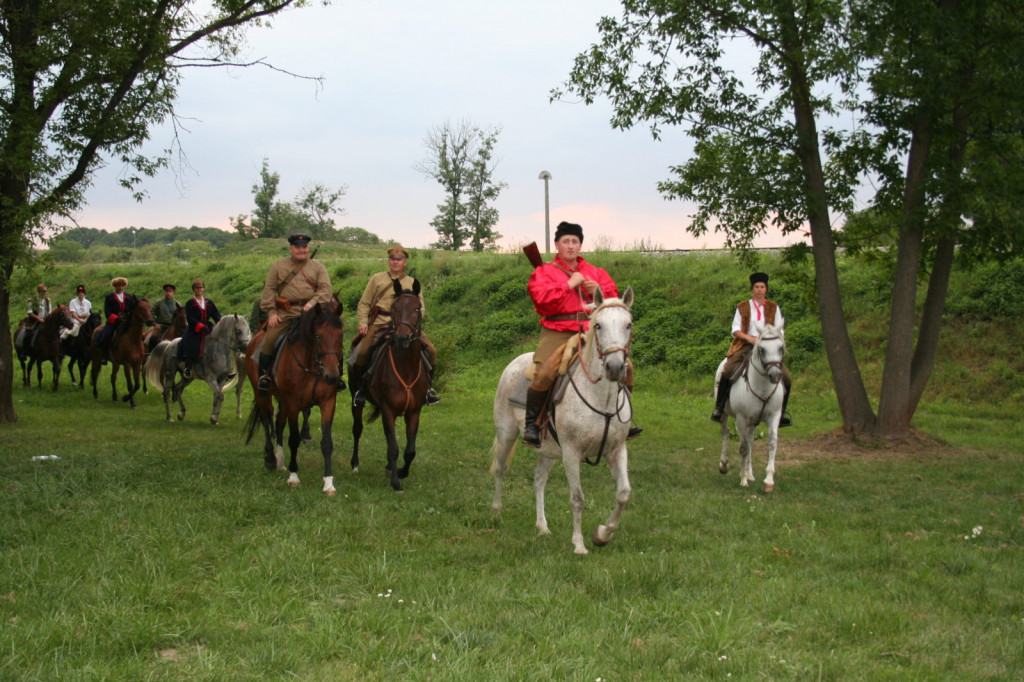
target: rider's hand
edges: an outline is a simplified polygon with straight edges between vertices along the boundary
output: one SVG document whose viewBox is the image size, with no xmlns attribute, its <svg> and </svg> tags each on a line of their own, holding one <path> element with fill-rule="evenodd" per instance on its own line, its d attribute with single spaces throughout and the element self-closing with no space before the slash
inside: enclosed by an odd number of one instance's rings
<svg viewBox="0 0 1024 682">
<path fill-rule="evenodd" d="M 113 325 L 118 319 L 118 315 L 115 314 L 111 314 L 107 319 L 107 323 Z"/>
<path fill-rule="evenodd" d="M 582 285 L 586 292 L 591 296 L 593 296 L 594 292 L 598 287 L 598 283 L 594 280 L 590 280 L 584 279 Z"/>
<path fill-rule="evenodd" d="M 362 335 L 366 335 L 368 332 L 368 325 L 360 325 L 358 328 L 358 334 Z"/>
<path fill-rule="evenodd" d="M 570 289 L 575 288 L 584 282 L 584 276 L 578 272 L 574 272 L 570 277 L 568 281 L 568 285 Z"/>
<path fill-rule="evenodd" d="M 281 322 L 281 318 L 276 314 L 271 314 L 268 318 L 267 323 L 268 327 L 273 328 L 278 326 Z"/>
</svg>

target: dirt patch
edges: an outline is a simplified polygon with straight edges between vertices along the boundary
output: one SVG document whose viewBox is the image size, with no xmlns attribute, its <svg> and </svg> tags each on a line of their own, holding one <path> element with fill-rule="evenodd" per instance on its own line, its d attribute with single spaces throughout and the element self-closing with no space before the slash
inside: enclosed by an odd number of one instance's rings
<svg viewBox="0 0 1024 682">
<path fill-rule="evenodd" d="M 891 461 L 895 459 L 947 458 L 967 454 L 967 451 L 951 447 L 936 438 L 920 432 L 912 431 L 908 436 L 899 438 L 873 438 L 862 435 L 852 436 L 839 429 L 832 432 L 816 436 L 806 440 L 783 440 L 780 435 L 780 450 L 785 449 L 785 459 L 809 461 L 823 459 L 835 459 L 852 458 L 882 461 Z"/>
</svg>

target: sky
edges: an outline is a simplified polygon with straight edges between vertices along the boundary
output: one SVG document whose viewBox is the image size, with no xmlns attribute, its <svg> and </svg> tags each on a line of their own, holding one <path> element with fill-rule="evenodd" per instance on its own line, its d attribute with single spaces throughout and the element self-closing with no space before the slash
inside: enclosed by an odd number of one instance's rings
<svg viewBox="0 0 1024 682">
<path fill-rule="evenodd" d="M 322 85 L 262 67 L 187 70 L 176 103 L 181 154 L 173 156 L 172 167 L 141 186 L 148 196 L 140 205 L 116 181 L 125 170 L 116 163 L 98 172 L 86 196 L 88 204 L 76 217 L 79 226 L 107 229 L 209 226 L 232 230 L 229 218 L 254 211 L 252 187 L 258 180 L 264 157 L 280 178 L 278 201 L 292 201 L 311 183 L 347 188 L 335 227 L 355 226 L 410 247 L 425 248 L 439 237 L 430 225 L 444 199 L 441 186 L 415 168 L 429 157 L 424 142 L 432 127 L 466 120 L 484 129 L 501 128 L 495 150 L 498 165 L 493 178 L 508 184 L 498 198 L 500 247 L 512 251 L 532 241 L 546 248 L 543 170 L 549 172 L 550 237 L 562 219 L 583 225 L 586 247 L 625 248 L 640 244 L 668 249 L 717 248 L 722 240 L 714 234 L 695 238 L 684 231 L 694 207 L 660 196 L 655 184 L 670 177 L 670 166 L 687 161 L 692 146 L 681 129 L 665 129 L 657 142 L 644 127 L 622 132 L 610 127 L 611 107 L 605 100 L 586 107 L 582 102 L 549 101 L 549 91 L 565 83 L 576 55 L 598 40 L 597 21 L 603 16 L 619 16 L 620 4 L 611 0 L 336 0 L 329 6 L 314 5 L 278 15 L 270 28 L 249 29 L 242 59 L 260 59 L 289 72 L 323 79 Z M 153 129 L 149 151 L 171 148 L 176 130 L 167 125 Z M 787 242 L 764 237 L 758 246 L 777 246 Z"/>
</svg>

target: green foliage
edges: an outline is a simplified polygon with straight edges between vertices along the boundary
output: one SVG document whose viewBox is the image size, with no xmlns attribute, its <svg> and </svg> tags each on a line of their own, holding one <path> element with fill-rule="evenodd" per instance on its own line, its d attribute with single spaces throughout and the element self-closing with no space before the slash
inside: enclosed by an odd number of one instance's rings
<svg viewBox="0 0 1024 682">
<path fill-rule="evenodd" d="M 965 286 L 962 296 L 951 297 L 948 308 L 950 314 L 966 316 L 981 320 L 1016 319 L 1024 308 L 1024 260 L 1019 258 L 1003 264 L 992 264 L 978 268 L 971 272 L 969 277 L 965 277 Z"/>
</svg>

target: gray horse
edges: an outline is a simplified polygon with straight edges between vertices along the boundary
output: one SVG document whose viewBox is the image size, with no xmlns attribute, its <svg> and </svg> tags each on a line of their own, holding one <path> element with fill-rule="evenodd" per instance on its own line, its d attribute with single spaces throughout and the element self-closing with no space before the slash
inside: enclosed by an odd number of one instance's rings
<svg viewBox="0 0 1024 682">
<path fill-rule="evenodd" d="M 192 365 L 193 377 L 206 381 L 214 392 L 214 401 L 210 420 L 213 425 L 218 424 L 221 405 L 224 399 L 224 392 L 234 386 L 244 384 L 239 381 L 237 357 L 244 352 L 250 338 L 248 323 L 244 316 L 233 314 L 223 317 L 205 340 L 203 355 Z M 178 421 L 185 419 L 186 410 L 182 397 L 183 392 L 193 379 L 182 378 L 175 383 L 178 368 L 177 351 L 181 338 L 159 343 L 146 362 L 145 371 L 147 380 L 163 393 L 167 420 L 172 423 L 170 404 L 172 400 L 178 403 L 180 410 L 177 416 Z M 239 388 L 239 412 L 240 417 L 240 392 Z"/>
</svg>

